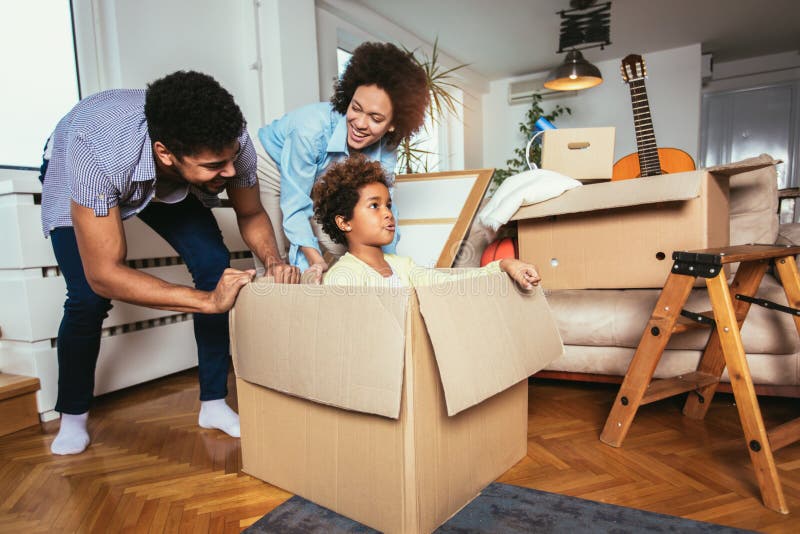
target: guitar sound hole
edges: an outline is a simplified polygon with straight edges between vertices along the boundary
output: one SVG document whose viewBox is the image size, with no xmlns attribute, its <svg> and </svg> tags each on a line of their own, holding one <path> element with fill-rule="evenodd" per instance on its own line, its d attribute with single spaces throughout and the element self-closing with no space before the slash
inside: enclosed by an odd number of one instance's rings
<svg viewBox="0 0 800 534">
<path fill-rule="evenodd" d="M 660 261 L 664 260 L 666 257 L 665 253 L 663 252 L 660 252 L 656 253 L 656 259 Z"/>
</svg>

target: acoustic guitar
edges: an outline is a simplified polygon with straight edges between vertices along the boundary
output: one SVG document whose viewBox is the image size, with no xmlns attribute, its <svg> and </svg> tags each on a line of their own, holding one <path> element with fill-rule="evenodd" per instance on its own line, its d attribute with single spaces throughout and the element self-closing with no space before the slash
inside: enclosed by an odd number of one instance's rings
<svg viewBox="0 0 800 534">
<path fill-rule="evenodd" d="M 682 150 L 674 148 L 658 148 L 656 142 L 645 84 L 646 66 L 643 59 L 640 55 L 630 54 L 623 59 L 620 67 L 623 79 L 629 86 L 633 110 L 634 123 L 637 146 L 637 151 L 622 158 L 614 164 L 612 172 L 612 180 L 619 180 L 695 170 L 695 163 L 689 154 Z"/>
</svg>

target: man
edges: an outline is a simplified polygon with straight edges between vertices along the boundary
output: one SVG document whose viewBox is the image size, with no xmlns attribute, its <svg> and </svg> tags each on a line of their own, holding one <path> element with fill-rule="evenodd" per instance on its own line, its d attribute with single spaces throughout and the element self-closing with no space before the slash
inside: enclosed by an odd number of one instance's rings
<svg viewBox="0 0 800 534">
<path fill-rule="evenodd" d="M 279 283 L 298 283 L 299 270 L 284 263 L 277 252 L 273 228 L 260 202 L 256 178 L 256 156 L 241 113 L 232 96 L 207 74 L 179 71 L 151 83 L 146 90 L 108 90 L 83 99 L 59 122 L 46 148 L 43 169 L 42 222 L 45 235 L 50 237 L 59 267 L 67 285 L 67 297 L 58 336 L 59 388 L 56 410 L 62 413 L 60 431 L 50 447 L 54 454 L 79 454 L 88 446 L 87 417 L 92 398 L 102 325 L 113 299 L 155 308 L 194 313 L 194 328 L 198 351 L 201 408 L 198 425 L 239 436 L 239 417 L 225 402 L 229 355 L 228 313 L 240 289 L 253 278 L 255 270 L 241 271 L 229 268 L 229 253 L 210 207 L 219 203 L 217 195 L 225 189 L 233 206 L 242 238 Z M 122 220 L 137 215 L 175 248 L 191 271 L 195 288 L 172 284 L 127 266 L 126 243 Z"/>
</svg>

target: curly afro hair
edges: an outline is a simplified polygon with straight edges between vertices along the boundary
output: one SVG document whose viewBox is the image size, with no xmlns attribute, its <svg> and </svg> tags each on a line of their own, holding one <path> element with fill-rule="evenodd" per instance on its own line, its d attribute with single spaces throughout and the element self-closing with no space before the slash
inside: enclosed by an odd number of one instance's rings
<svg viewBox="0 0 800 534">
<path fill-rule="evenodd" d="M 384 134 L 388 146 L 397 146 L 403 139 L 416 133 L 423 124 L 426 110 L 430 99 L 426 73 L 410 53 L 404 52 L 394 45 L 389 43 L 366 42 L 355 49 L 344 72 L 335 85 L 331 102 L 335 110 L 344 116 L 358 86 L 374 85 L 386 91 L 392 103 L 394 131 Z"/>
<path fill-rule="evenodd" d="M 338 228 L 335 218 L 341 216 L 348 220 L 352 218 L 354 209 L 359 199 L 361 188 L 372 183 L 380 183 L 390 188 L 390 181 L 380 163 L 376 161 L 370 161 L 361 154 L 354 154 L 349 157 L 330 166 L 324 174 L 315 184 L 312 189 L 311 195 L 314 205 L 315 220 L 322 225 L 323 230 L 335 242 L 344 245 L 348 244 L 344 233 Z"/>
<path fill-rule="evenodd" d="M 151 141 L 160 141 L 174 154 L 179 158 L 206 150 L 218 152 L 230 146 L 243 132 L 245 123 L 241 110 L 236 104 L 231 94 L 209 75 L 193 71 L 178 71 L 148 84 L 144 109 Z"/>
</svg>

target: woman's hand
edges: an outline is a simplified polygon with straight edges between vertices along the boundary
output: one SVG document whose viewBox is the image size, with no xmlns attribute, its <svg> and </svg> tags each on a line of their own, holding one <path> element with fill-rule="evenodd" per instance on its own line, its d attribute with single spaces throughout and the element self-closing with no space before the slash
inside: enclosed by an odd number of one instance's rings
<svg viewBox="0 0 800 534">
<path fill-rule="evenodd" d="M 266 273 L 267 276 L 273 276 L 275 283 L 296 284 L 300 282 L 300 272 L 298 267 L 287 264 L 281 261 L 280 262 L 276 261 L 268 266 Z"/>
<path fill-rule="evenodd" d="M 522 288 L 530 290 L 540 282 L 541 278 L 534 266 L 525 262 L 515 259 L 504 259 L 500 261 L 500 268 L 505 272 Z"/>
<path fill-rule="evenodd" d="M 308 284 L 314 284 L 318 285 L 322 283 L 323 274 L 327 271 L 329 267 L 327 263 L 322 261 L 313 264 L 302 273 L 301 283 Z"/>
</svg>

